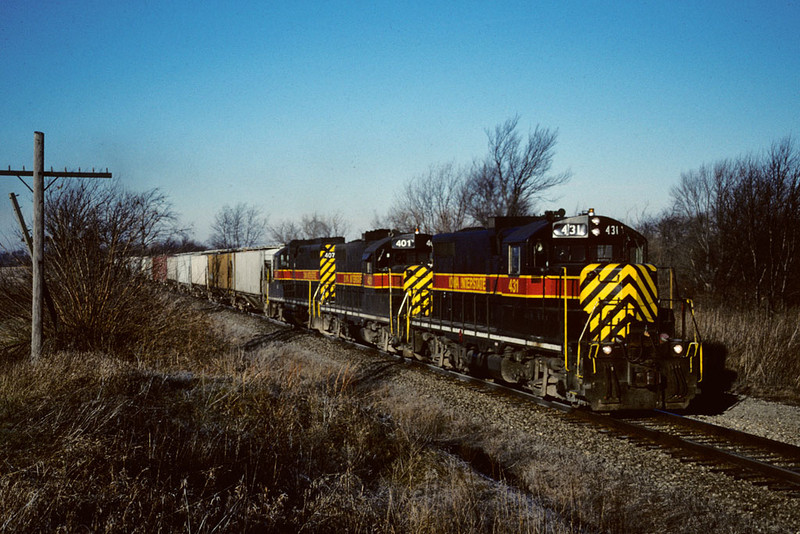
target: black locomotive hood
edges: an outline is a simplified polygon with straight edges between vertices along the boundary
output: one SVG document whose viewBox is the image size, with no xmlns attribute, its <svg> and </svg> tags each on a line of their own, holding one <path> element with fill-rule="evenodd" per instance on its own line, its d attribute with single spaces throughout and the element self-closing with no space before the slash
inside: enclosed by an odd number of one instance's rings
<svg viewBox="0 0 800 534">
<path fill-rule="evenodd" d="M 511 244 L 522 243 L 528 241 L 533 236 L 540 233 L 549 233 L 550 223 L 544 220 L 540 220 L 515 229 L 514 229 L 504 238 L 504 242 Z"/>
</svg>

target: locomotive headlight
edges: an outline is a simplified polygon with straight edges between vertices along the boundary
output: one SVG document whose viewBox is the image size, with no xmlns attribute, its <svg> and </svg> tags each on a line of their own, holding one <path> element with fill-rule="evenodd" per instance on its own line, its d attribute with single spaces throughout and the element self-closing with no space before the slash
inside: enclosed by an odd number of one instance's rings
<svg viewBox="0 0 800 534">
<path fill-rule="evenodd" d="M 676 345 L 673 345 L 672 349 L 675 353 L 676 354 L 680 355 L 683 351 L 683 347 L 682 344 L 678 343 L 674 344 Z"/>
<path fill-rule="evenodd" d="M 591 222 L 595 225 L 599 225 L 600 221 L 601 220 L 597 217 L 593 217 L 591 220 Z"/>
<path fill-rule="evenodd" d="M 598 236 L 601 234 L 601 230 L 598 228 L 592 228 L 591 232 L 594 236 Z"/>
<path fill-rule="evenodd" d="M 604 345 L 602 348 L 602 352 L 606 355 L 610 355 L 612 353 L 613 349 L 612 345 Z"/>
</svg>

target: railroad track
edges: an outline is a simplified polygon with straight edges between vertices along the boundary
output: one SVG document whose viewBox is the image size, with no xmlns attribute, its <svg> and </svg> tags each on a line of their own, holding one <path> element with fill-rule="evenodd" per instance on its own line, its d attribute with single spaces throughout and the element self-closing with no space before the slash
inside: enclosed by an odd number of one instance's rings
<svg viewBox="0 0 800 534">
<path fill-rule="evenodd" d="M 706 465 L 715 471 L 723 472 L 736 478 L 748 480 L 754 484 L 767 486 L 773 490 L 786 492 L 800 498 L 800 447 L 724 427 L 714 425 L 669 412 L 657 411 L 636 415 L 614 415 L 594 414 L 576 410 L 571 415 L 603 426 L 623 437 L 663 448 L 680 458 Z"/>
<path fill-rule="evenodd" d="M 713 471 L 724 473 L 735 478 L 747 480 L 756 485 L 766 486 L 775 491 L 785 492 L 795 498 L 800 498 L 800 447 L 696 420 L 677 414 L 657 410 L 635 414 L 602 414 L 574 408 L 564 403 L 540 398 L 529 393 L 470 376 L 451 372 L 429 364 L 421 364 L 438 373 L 453 376 L 459 380 L 468 383 L 472 389 L 493 391 L 559 411 L 572 421 L 593 426 L 620 438 L 645 446 L 662 449 L 683 460 L 707 466 Z"/>
</svg>

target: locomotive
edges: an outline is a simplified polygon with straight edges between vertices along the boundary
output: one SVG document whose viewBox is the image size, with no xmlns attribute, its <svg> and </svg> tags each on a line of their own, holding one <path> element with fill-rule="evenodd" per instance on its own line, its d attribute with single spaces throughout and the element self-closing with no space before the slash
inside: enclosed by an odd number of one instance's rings
<svg viewBox="0 0 800 534">
<path fill-rule="evenodd" d="M 703 370 L 703 354 L 691 300 L 675 297 L 673 274 L 646 263 L 647 243 L 643 235 L 618 220 L 594 214 L 593 210 L 569 218 L 562 210 L 535 217 L 494 217 L 486 226 L 436 235 L 375 230 L 350 243 L 341 237 L 293 241 L 282 247 L 255 250 L 194 253 L 207 255 L 204 289 L 209 295 L 260 308 L 269 317 L 312 328 L 329 335 L 364 342 L 395 353 L 463 373 L 492 379 L 550 398 L 599 411 L 686 408 L 699 389 Z M 189 277 L 195 287 L 203 285 L 193 271 Z M 237 282 L 239 275 L 250 280 L 246 289 Z M 245 252 L 251 258 L 240 268 Z"/>
</svg>

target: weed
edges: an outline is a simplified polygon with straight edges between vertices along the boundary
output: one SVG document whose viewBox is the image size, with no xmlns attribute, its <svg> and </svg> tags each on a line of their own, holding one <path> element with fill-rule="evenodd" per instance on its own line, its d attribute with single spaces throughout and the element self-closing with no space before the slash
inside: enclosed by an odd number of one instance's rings
<svg viewBox="0 0 800 534">
<path fill-rule="evenodd" d="M 762 396 L 800 402 L 800 310 L 794 309 L 781 312 L 771 312 L 753 309 L 745 311 L 720 306 L 704 308 L 698 314 L 701 330 L 708 345 L 723 352 L 724 366 L 735 374 L 734 388 L 739 391 L 752 393 Z M 723 372 L 722 364 L 710 369 L 708 373 Z"/>
</svg>

